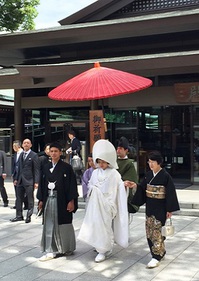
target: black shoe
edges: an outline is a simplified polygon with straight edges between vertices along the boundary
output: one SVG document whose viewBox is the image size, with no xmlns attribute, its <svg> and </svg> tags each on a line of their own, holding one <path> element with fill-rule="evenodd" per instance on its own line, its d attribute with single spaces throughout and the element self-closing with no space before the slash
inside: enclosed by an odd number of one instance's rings
<svg viewBox="0 0 199 281">
<path fill-rule="evenodd" d="M 14 206 L 9 209 L 16 209 L 16 206 Z"/>
<path fill-rule="evenodd" d="M 24 206 L 23 210 L 28 210 L 28 207 Z"/>
<path fill-rule="evenodd" d="M 16 222 L 25 220 L 22 218 L 24 217 L 16 217 L 12 219 L 9 220 L 12 222 Z"/>
<path fill-rule="evenodd" d="M 31 221 L 31 217 L 27 217 L 25 221 L 25 223 L 30 223 Z"/>
<path fill-rule="evenodd" d="M 70 256 L 74 254 L 74 252 L 73 251 L 69 251 L 65 253 L 66 258 L 68 256 Z"/>
<path fill-rule="evenodd" d="M 56 257 L 54 258 L 58 258 L 63 257 L 66 255 L 63 253 L 56 253 Z"/>
<path fill-rule="evenodd" d="M 8 207 L 8 202 L 4 202 L 4 207 Z"/>
</svg>

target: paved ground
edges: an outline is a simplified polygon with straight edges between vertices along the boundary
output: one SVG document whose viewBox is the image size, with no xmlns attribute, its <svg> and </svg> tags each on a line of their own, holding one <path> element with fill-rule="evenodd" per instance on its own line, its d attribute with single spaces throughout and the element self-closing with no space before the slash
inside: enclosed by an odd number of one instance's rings
<svg viewBox="0 0 199 281">
<path fill-rule="evenodd" d="M 144 225 L 145 219 L 142 210 L 133 216 L 133 220 L 130 226 L 130 232 L 129 247 L 125 250 L 115 244 L 112 256 L 104 262 L 97 264 L 94 261 L 96 254 L 91 247 L 77 240 L 77 249 L 74 255 L 69 257 L 61 257 L 45 262 L 39 262 L 38 259 L 41 255 L 40 250 L 40 241 L 42 228 L 41 219 L 33 215 L 32 222 L 28 224 L 22 222 L 12 223 L 8 220 L 15 216 L 15 210 L 8 208 L 4 208 L 0 203 L 0 280 L 14 281 L 51 280 L 55 281 L 62 280 L 73 280 L 77 281 L 84 280 L 91 280 L 102 281 L 106 280 L 135 281 L 146 281 L 150 280 L 163 281 L 199 281 L 199 269 L 198 265 L 199 255 L 199 217 L 193 212 L 186 216 L 179 212 L 173 216 L 173 222 L 175 226 L 175 235 L 166 240 L 167 255 L 158 268 L 152 269 L 147 269 L 146 265 L 151 259 L 146 241 Z M 199 206 L 199 187 L 193 187 L 189 189 L 177 190 L 180 204 L 184 204 L 184 209 L 193 210 Z M 77 236 L 84 214 L 84 209 L 79 209 L 74 216 L 74 225 Z M 13 201 L 12 184 L 7 180 L 6 185 L 9 195 L 11 204 Z M 81 193 L 81 186 L 79 188 Z"/>
</svg>

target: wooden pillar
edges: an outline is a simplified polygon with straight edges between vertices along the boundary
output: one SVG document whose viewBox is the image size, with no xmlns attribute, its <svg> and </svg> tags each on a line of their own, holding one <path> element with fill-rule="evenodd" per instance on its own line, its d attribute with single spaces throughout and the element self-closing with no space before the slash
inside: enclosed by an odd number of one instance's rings
<svg viewBox="0 0 199 281">
<path fill-rule="evenodd" d="M 90 109 L 93 110 L 98 110 L 98 100 L 91 100 L 90 103 Z"/>
<path fill-rule="evenodd" d="M 15 132 L 14 139 L 16 140 L 20 140 L 22 141 L 24 131 L 23 133 L 23 129 L 22 115 L 21 102 L 21 90 L 19 89 L 20 90 L 15 90 L 14 95 L 14 116 Z"/>
</svg>

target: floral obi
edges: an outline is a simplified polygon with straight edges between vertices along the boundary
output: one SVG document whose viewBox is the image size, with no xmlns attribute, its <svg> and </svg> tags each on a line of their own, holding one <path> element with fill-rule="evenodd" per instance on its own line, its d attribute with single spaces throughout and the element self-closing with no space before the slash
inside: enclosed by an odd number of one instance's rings
<svg viewBox="0 0 199 281">
<path fill-rule="evenodd" d="M 147 197 L 157 199 L 165 199 L 165 197 L 166 191 L 164 186 L 158 185 L 153 185 L 147 184 L 146 195 Z"/>
</svg>

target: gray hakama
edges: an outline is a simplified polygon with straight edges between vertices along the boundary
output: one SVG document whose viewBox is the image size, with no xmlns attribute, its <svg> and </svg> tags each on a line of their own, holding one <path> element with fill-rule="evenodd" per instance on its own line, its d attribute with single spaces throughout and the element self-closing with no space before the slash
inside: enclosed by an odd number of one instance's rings
<svg viewBox="0 0 199 281">
<path fill-rule="evenodd" d="M 44 221 L 42 237 L 41 244 L 41 248 L 43 252 L 57 252 L 61 254 L 66 254 L 70 252 L 73 252 L 76 248 L 75 232 L 72 224 L 58 224 L 58 218 L 57 195 L 57 191 L 53 191 L 53 192 L 52 196 L 49 190 L 49 195 L 46 204 L 45 208 L 44 213 L 45 220 Z"/>
</svg>

